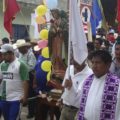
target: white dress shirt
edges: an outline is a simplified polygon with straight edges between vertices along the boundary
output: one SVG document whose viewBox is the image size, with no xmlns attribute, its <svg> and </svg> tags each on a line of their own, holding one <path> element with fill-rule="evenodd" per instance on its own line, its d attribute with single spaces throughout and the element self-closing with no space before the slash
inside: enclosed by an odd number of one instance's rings
<svg viewBox="0 0 120 120">
<path fill-rule="evenodd" d="M 76 100 L 77 95 L 77 92 L 80 84 L 82 84 L 87 77 L 93 73 L 91 69 L 90 69 L 88 65 L 86 65 L 86 67 L 80 72 L 76 74 L 74 74 L 74 67 L 72 64 L 70 67 L 70 74 L 72 82 L 72 86 L 69 91 L 66 87 L 65 90 L 61 98 L 63 99 L 63 104 L 74 106 L 74 107 L 79 108 L 80 103 L 80 99 L 79 96 Z M 68 69 L 67 69 L 63 83 L 63 87 L 64 86 L 65 80 L 68 79 Z"/>
<path fill-rule="evenodd" d="M 100 116 L 101 105 L 103 92 L 104 88 L 105 81 L 106 75 L 105 75 L 100 78 L 98 78 L 94 77 L 92 84 L 89 91 L 86 104 L 85 111 L 85 118 L 88 120 L 99 120 Z M 115 119 L 116 120 L 120 120 L 120 86 L 119 88 L 117 102 L 116 106 Z"/>
</svg>

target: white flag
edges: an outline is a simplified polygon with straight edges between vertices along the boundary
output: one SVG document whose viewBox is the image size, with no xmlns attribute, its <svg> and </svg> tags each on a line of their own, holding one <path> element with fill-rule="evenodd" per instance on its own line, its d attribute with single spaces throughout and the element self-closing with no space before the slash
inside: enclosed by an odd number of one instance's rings
<svg viewBox="0 0 120 120">
<path fill-rule="evenodd" d="M 87 58 L 88 54 L 87 45 L 87 40 L 86 35 L 85 35 L 83 26 L 82 19 L 80 15 L 80 8 L 78 7 L 77 0 L 70 0 L 69 15 L 69 39 L 72 43 L 73 53 L 74 60 L 80 64 L 84 62 L 83 61 Z"/>
</svg>

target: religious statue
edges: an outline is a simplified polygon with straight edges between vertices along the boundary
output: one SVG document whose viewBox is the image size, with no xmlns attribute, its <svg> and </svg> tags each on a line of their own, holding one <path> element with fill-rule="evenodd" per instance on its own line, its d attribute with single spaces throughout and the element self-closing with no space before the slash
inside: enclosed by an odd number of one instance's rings
<svg viewBox="0 0 120 120">
<path fill-rule="evenodd" d="M 66 14 L 63 10 L 61 11 L 57 9 L 53 9 L 52 11 L 51 9 L 51 13 L 53 17 L 53 19 L 51 19 L 51 26 L 49 32 L 49 45 L 50 55 L 52 59 L 53 65 L 52 71 L 55 75 L 60 77 L 61 75 L 61 73 L 65 72 L 66 67 L 63 61 L 62 57 L 63 57 L 62 53 L 63 45 L 64 45 L 65 50 L 64 54 L 65 52 L 65 56 L 67 56 L 68 48 L 68 21 L 67 12 Z"/>
</svg>

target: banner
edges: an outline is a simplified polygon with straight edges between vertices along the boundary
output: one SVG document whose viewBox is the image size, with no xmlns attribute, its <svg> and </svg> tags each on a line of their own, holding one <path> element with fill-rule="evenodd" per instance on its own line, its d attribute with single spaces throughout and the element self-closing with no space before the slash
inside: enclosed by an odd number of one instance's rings
<svg viewBox="0 0 120 120">
<path fill-rule="evenodd" d="M 77 0 L 70 0 L 69 15 L 69 42 L 70 40 L 72 44 L 73 54 L 74 60 L 80 64 L 82 64 L 84 62 L 88 55 L 87 46 L 87 40 L 86 35 L 85 35 L 83 26 L 82 19 L 80 15 L 80 10 L 77 3 Z"/>
<path fill-rule="evenodd" d="M 19 10 L 20 12 L 20 9 L 16 1 L 17 0 L 3 0 L 4 6 L 3 4 L 4 14 L 4 27 L 6 30 L 10 35 L 11 38 L 13 35 L 12 25 L 12 21 L 15 19 L 15 15 L 16 15 Z"/>
</svg>

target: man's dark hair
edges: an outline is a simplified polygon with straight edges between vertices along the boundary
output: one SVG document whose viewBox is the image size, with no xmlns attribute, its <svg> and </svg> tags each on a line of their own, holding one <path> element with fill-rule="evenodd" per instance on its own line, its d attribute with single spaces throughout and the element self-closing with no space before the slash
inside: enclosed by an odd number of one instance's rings
<svg viewBox="0 0 120 120">
<path fill-rule="evenodd" d="M 108 40 L 104 40 L 105 47 L 106 46 L 110 46 L 110 42 Z"/>
<path fill-rule="evenodd" d="M 92 51 L 94 51 L 94 43 L 92 42 L 88 42 L 87 44 L 87 48 Z"/>
<path fill-rule="evenodd" d="M 97 50 L 91 53 L 91 58 L 96 57 L 100 58 L 105 64 L 111 63 L 112 61 L 112 57 L 108 51 L 102 50 Z"/>
<path fill-rule="evenodd" d="M 96 38 L 95 42 L 96 41 L 98 41 L 100 44 L 101 46 L 103 42 L 103 39 L 101 38 Z"/>
<path fill-rule="evenodd" d="M 9 43 L 9 39 L 6 37 L 2 39 L 2 43 L 4 44 Z"/>
<path fill-rule="evenodd" d="M 99 35 L 105 36 L 106 34 L 106 30 L 103 28 L 98 28 L 97 33 Z"/>
</svg>

